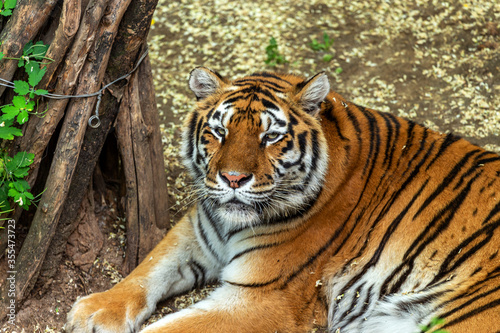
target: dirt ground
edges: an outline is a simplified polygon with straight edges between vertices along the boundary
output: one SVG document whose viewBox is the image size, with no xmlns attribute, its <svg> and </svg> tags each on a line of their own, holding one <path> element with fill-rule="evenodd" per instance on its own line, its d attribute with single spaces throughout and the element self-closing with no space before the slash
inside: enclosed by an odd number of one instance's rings
<svg viewBox="0 0 500 333">
<path fill-rule="evenodd" d="M 324 70 L 328 75 L 333 89 L 358 104 L 412 119 L 438 131 L 453 132 L 500 154 L 500 4 L 497 0 L 425 1 L 388 0 L 384 1 L 331 1 L 323 0 L 238 2 L 230 1 L 160 0 L 150 36 L 150 56 L 156 82 L 157 102 L 162 121 L 162 130 L 173 224 L 181 217 L 189 203 L 184 188 L 190 183 L 179 161 L 179 130 L 183 117 L 194 105 L 194 97 L 187 87 L 188 74 L 197 65 L 205 65 L 229 77 L 265 70 L 297 73 L 308 76 Z M 0 332 L 61 332 L 66 316 L 77 296 L 105 290 L 121 279 L 120 269 L 126 235 L 122 220 L 110 199 L 103 206 L 98 199 L 96 216 L 104 237 L 104 246 L 94 264 L 84 270 L 74 265 L 69 255 L 60 267 L 58 276 L 48 285 L 37 287 L 17 315 L 17 328 L 5 323 Z M 162 304 L 149 323 L 166 314 L 189 305 L 207 294 L 211 288 L 191 293 Z M 287 62 L 273 67 L 266 65 L 266 49 L 272 36 L 276 39 L 279 51 Z M 324 33 L 334 41 L 326 50 L 314 51 L 309 44 L 315 39 L 322 43 Z"/>
</svg>

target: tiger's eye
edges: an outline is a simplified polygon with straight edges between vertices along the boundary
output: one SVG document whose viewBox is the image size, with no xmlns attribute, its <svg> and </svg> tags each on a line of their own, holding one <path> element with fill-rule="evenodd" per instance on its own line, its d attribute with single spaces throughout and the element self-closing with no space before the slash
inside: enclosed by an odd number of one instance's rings
<svg viewBox="0 0 500 333">
<path fill-rule="evenodd" d="M 214 129 L 216 133 L 217 134 L 221 137 L 224 137 L 226 134 L 226 130 L 224 128 L 220 127 L 219 127 L 215 129 Z"/>
<path fill-rule="evenodd" d="M 277 133 L 270 133 L 266 134 L 264 138 L 265 138 L 266 141 L 272 141 L 276 140 L 279 136 L 281 134 Z"/>
</svg>

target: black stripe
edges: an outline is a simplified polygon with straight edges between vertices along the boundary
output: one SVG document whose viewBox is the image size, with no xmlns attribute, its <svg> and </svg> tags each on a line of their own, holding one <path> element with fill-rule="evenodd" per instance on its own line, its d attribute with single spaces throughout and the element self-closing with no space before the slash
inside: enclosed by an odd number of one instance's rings
<svg viewBox="0 0 500 333">
<path fill-rule="evenodd" d="M 431 284 L 446 276 L 451 272 L 455 270 L 463 264 L 466 260 L 470 258 L 478 251 L 491 241 L 494 232 L 500 225 L 500 219 L 492 223 L 487 225 L 473 233 L 473 234 L 463 241 L 451 251 L 448 254 L 446 258 L 441 265 L 439 271 L 434 278 Z M 467 251 L 463 251 L 463 249 L 473 242 L 478 240 L 478 238 L 484 236 L 484 239 L 480 241 Z"/>
<path fill-rule="evenodd" d="M 325 118 L 333 124 L 339 136 L 342 141 L 346 141 L 349 139 L 343 135 L 340 127 L 338 123 L 337 119 L 334 115 L 334 106 L 332 102 L 328 99 L 325 99 L 324 104 L 324 110 L 323 114 Z"/>
<path fill-rule="evenodd" d="M 364 283 L 363 283 L 356 289 L 355 294 L 352 298 L 352 300 L 348 309 L 344 311 L 337 321 L 340 322 L 347 316 L 352 313 L 355 309 L 359 302 L 359 298 L 355 295 L 359 295 L 362 290 Z M 344 308 L 346 304 L 343 304 L 342 307 Z"/>
<path fill-rule="evenodd" d="M 262 98 L 261 102 L 266 109 L 270 109 L 278 111 L 280 109 L 275 104 L 268 100 L 264 98 Z"/>
<path fill-rule="evenodd" d="M 417 218 L 430 203 L 434 201 L 437 196 L 443 192 L 445 188 L 449 185 L 458 174 L 459 172 L 473 155 L 481 150 L 473 150 L 466 154 L 454 167 L 443 180 L 436 189 L 425 201 L 413 217 L 413 220 L 417 219 Z"/>
<path fill-rule="evenodd" d="M 266 114 L 270 115 L 270 117 L 274 120 L 275 124 L 276 124 L 281 127 L 285 127 L 286 126 L 286 122 L 277 118 L 276 115 L 271 112 L 267 111 Z M 277 108 L 276 111 L 278 111 Z"/>
<path fill-rule="evenodd" d="M 208 220 L 211 226 L 215 232 L 220 243 L 224 244 L 225 243 L 218 227 L 216 223 L 215 224 L 215 219 L 212 214 L 212 211 L 207 208 L 206 205 L 206 201 L 204 201 L 201 205 L 204 213 Z"/>
<path fill-rule="evenodd" d="M 500 161 L 500 156 L 495 156 L 490 158 L 479 160 L 478 159 L 477 164 L 482 165 L 486 165 L 484 164 Z"/>
<path fill-rule="evenodd" d="M 196 125 L 199 113 L 195 111 L 191 116 L 188 127 L 188 138 L 193 138 L 195 137 Z M 194 140 L 190 140 L 189 143 L 187 154 L 187 158 L 193 159 L 194 153 L 194 146 L 196 141 Z"/>
<path fill-rule="evenodd" d="M 308 132 L 306 131 L 301 133 L 297 136 L 298 140 L 298 143 L 301 154 L 300 155 L 294 162 L 283 162 L 282 160 L 278 160 L 280 164 L 281 165 L 286 169 L 291 168 L 289 167 L 295 166 L 301 164 L 306 153 L 307 143 L 306 139 Z"/>
<path fill-rule="evenodd" d="M 476 315 L 482 312 L 493 308 L 500 305 L 500 299 L 497 299 L 480 307 L 476 307 L 470 311 L 449 322 L 445 324 L 442 328 L 450 327 L 463 321 L 466 319 Z M 445 313 L 439 315 L 441 316 L 439 317 L 446 318 L 460 310 L 466 307 L 487 296 L 500 290 L 500 286 L 498 286 L 493 289 L 478 295 L 457 307 Z"/>
<path fill-rule="evenodd" d="M 363 174 L 365 174 L 368 167 L 371 162 L 371 166 L 372 165 L 366 179 L 370 179 L 374 169 L 379 152 L 381 140 L 380 139 L 380 129 L 377 122 L 375 117 L 365 108 L 361 106 L 357 106 L 362 113 L 366 118 L 368 122 L 369 126 L 370 138 L 370 143 L 368 157 L 365 163 L 363 170 Z"/>
<path fill-rule="evenodd" d="M 462 174 L 462 175 L 457 183 L 453 189 L 453 190 L 457 190 L 465 181 L 465 179 L 475 172 L 477 171 L 478 167 L 480 167 L 480 163 L 476 160 L 489 153 L 486 152 L 484 152 L 479 155 L 475 157 L 475 161 L 473 166 L 469 168 L 469 170 Z"/>
<path fill-rule="evenodd" d="M 410 246 L 403 257 L 407 259 L 411 252 L 415 253 L 411 256 L 415 257 L 422 252 L 424 248 L 436 238 L 443 231 L 447 228 L 455 215 L 465 200 L 471 189 L 472 185 L 481 174 L 479 172 L 475 177 L 471 179 L 458 195 L 436 214 L 432 220 L 428 223 L 426 227 L 419 235 Z M 430 230 L 441 220 L 445 220 L 437 225 L 433 234 L 429 236 Z M 427 239 L 420 244 L 417 249 L 417 245 L 427 236 Z"/>
<path fill-rule="evenodd" d="M 285 83 L 289 85 L 293 85 L 291 83 L 284 79 L 271 73 L 267 72 L 263 72 L 259 73 L 255 73 L 250 75 L 250 77 L 256 77 L 260 76 L 262 77 L 273 78 L 280 81 Z"/>
<path fill-rule="evenodd" d="M 364 315 L 366 315 L 366 311 L 367 311 L 371 301 L 373 285 L 371 285 L 368 290 L 367 293 L 366 298 L 364 299 L 360 302 L 358 303 L 363 304 L 363 305 L 359 312 L 355 314 L 351 312 L 351 316 L 347 316 L 347 321 L 350 323 L 354 322 L 359 318 Z"/>
<path fill-rule="evenodd" d="M 233 92 L 229 94 L 224 98 L 226 98 L 223 104 L 231 104 L 238 100 L 243 99 L 248 99 L 248 98 L 260 93 L 266 96 L 272 101 L 276 103 L 278 103 L 274 95 L 268 90 L 261 86 L 250 86 L 250 87 L 238 90 Z"/>
<path fill-rule="evenodd" d="M 211 254 L 220 262 L 222 262 L 222 261 L 218 254 L 212 246 L 212 245 L 208 240 L 206 233 L 201 222 L 201 218 L 198 210 L 197 223 L 198 221 L 198 228 L 200 232 L 200 235 L 207 248 L 208 248 Z"/>
<path fill-rule="evenodd" d="M 384 160 L 382 165 L 390 166 L 393 161 L 393 156 L 396 148 L 396 144 L 398 140 L 399 136 L 400 126 L 399 122 L 393 115 L 385 113 L 380 113 L 384 120 L 386 124 L 387 131 L 385 132 L 386 136 L 386 142 L 385 155 Z M 392 127 L 394 123 L 394 128 Z"/>
<path fill-rule="evenodd" d="M 319 147 L 318 136 L 319 134 L 317 130 L 312 130 L 311 133 L 311 148 L 312 152 L 311 165 L 308 175 L 306 177 L 303 182 L 303 187 L 307 187 L 309 184 L 313 175 L 317 173 L 319 155 L 325 153 L 320 151 Z"/>
<path fill-rule="evenodd" d="M 191 260 L 188 264 L 188 265 L 192 272 L 195 277 L 196 286 L 199 287 L 205 285 L 205 271 L 203 267 L 197 262 L 195 260 Z"/>
<path fill-rule="evenodd" d="M 256 84 L 260 83 L 266 86 L 266 88 L 279 92 L 283 92 L 286 88 L 276 83 L 272 82 L 268 80 L 255 78 L 256 79 L 242 79 L 235 81 L 234 85 L 237 86 L 252 84 Z"/>
<path fill-rule="evenodd" d="M 272 243 L 254 246 L 246 249 L 236 254 L 229 260 L 228 264 L 235 260 L 236 259 L 246 254 L 256 251 L 264 249 L 266 249 L 281 245 L 285 242 L 275 242 L 277 243 Z"/>
<path fill-rule="evenodd" d="M 445 139 L 441 145 L 438 152 L 431 161 L 426 168 L 426 171 L 431 167 L 438 158 L 442 156 L 447 149 L 448 148 L 455 142 L 461 139 L 458 137 L 450 133 L 448 133 Z"/>
<path fill-rule="evenodd" d="M 498 202 L 490 212 L 486 218 L 482 223 L 482 225 L 484 225 L 488 223 L 496 214 L 500 212 L 500 202 Z"/>
<path fill-rule="evenodd" d="M 419 163 L 413 170 L 404 183 L 399 189 L 396 193 L 392 194 L 390 200 L 389 199 L 382 211 L 374 222 L 370 230 L 374 230 L 375 225 L 380 221 L 385 214 L 393 209 L 393 204 L 412 181 L 416 179 L 416 175 L 420 173 L 420 169 L 429 156 L 433 150 L 433 146 L 432 144 L 424 156 Z M 369 263 L 363 268 L 362 272 L 355 276 L 347 285 L 348 287 L 344 289 L 346 290 L 361 278 L 365 274 L 369 267 L 376 264 L 381 254 L 382 249 L 380 247 L 371 259 Z M 417 194 L 427 185 L 427 180 Z M 361 200 L 361 195 L 357 202 L 359 203 Z M 408 206 L 403 212 L 409 210 Z M 337 250 L 337 253 L 340 249 L 340 246 Z M 404 215 L 400 217 L 402 218 Z"/>
<path fill-rule="evenodd" d="M 272 284 L 278 281 L 281 277 L 282 276 L 279 276 L 269 281 L 258 283 L 241 283 L 233 282 L 225 280 L 222 282 L 226 282 L 232 285 L 240 287 L 255 288 L 259 288 L 267 286 Z"/>
<path fill-rule="evenodd" d="M 348 118 L 352 124 L 355 130 L 357 138 L 358 143 L 361 145 L 362 141 L 360 124 L 356 117 L 350 109 L 349 106 L 345 108 L 346 113 Z"/>
</svg>

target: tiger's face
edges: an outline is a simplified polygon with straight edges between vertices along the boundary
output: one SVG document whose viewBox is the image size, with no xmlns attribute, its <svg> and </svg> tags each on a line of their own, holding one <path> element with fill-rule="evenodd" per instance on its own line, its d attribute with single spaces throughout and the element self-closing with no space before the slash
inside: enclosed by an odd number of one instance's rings
<svg viewBox="0 0 500 333">
<path fill-rule="evenodd" d="M 183 155 L 185 163 L 194 178 L 197 194 L 208 211 L 219 220 L 229 225 L 256 225 L 260 223 L 269 223 L 287 219 L 299 214 L 316 199 L 321 187 L 327 167 L 328 157 L 326 143 L 319 121 L 318 113 L 322 102 L 328 93 L 329 85 L 325 75 L 321 73 L 307 81 L 300 80 L 294 85 L 276 75 L 268 73 L 257 74 L 230 82 L 206 68 L 200 67 L 191 72 L 190 87 L 198 98 L 197 109 L 188 116 L 183 137 Z"/>
</svg>

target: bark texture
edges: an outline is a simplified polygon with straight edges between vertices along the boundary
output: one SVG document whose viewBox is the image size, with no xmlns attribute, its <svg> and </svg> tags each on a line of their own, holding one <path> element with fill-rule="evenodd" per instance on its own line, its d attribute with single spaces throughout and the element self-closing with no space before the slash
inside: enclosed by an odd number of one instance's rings
<svg viewBox="0 0 500 333">
<path fill-rule="evenodd" d="M 92 203 L 92 176 L 105 145 L 118 142 L 121 155 L 105 156 L 106 163 L 122 167 L 126 178 L 127 256 L 123 271 L 130 272 L 161 238 L 168 220 L 167 194 L 157 112 L 149 62 L 146 58 L 133 75 L 110 86 L 103 92 L 99 110 L 100 125 L 97 129 L 88 126 L 89 117 L 95 112 L 96 97 L 61 99 L 40 99 L 39 108 L 48 110 L 43 118 L 31 117 L 23 129 L 24 135 L 7 147 L 12 154 L 18 151 L 26 151 L 36 154 L 27 179 L 31 187 L 45 189 L 37 209 L 26 213 L 17 208 L 12 216 L 23 223 L 27 233 L 22 244 L 17 244 L 18 252 L 16 263 L 16 304 L 20 304 L 29 294 L 36 282 L 43 283 L 54 276 L 63 257 L 70 235 L 76 230 L 87 238 L 97 226 Z M 57 9 L 55 0 L 32 1 L 20 0 L 12 16 L 0 33 L 2 43 L 0 50 L 10 57 L 18 57 L 27 41 L 42 40 L 50 45 L 47 56 L 55 61 L 44 64 L 48 70 L 37 88 L 43 88 L 60 95 L 82 95 L 96 92 L 105 84 L 132 71 L 141 55 L 146 49 L 146 39 L 157 0 L 64 0 Z M 16 76 L 17 62 L 3 59 L 0 63 L 0 77 L 9 80 Z M 5 287 L 1 292 L 0 319 L 6 315 L 7 291 Z M 9 98 L 8 91 L 0 90 L 0 100 L 4 102 Z M 76 251 L 78 243 L 73 235 L 69 248 Z M 86 261 L 97 251 L 89 251 L 81 261 Z M 96 249 L 102 242 L 102 238 L 96 237 Z M 1 240 L 6 238 L 0 235 L 0 249 L 6 248 Z M 109 135 L 116 135 L 117 140 L 107 140 Z"/>
</svg>

